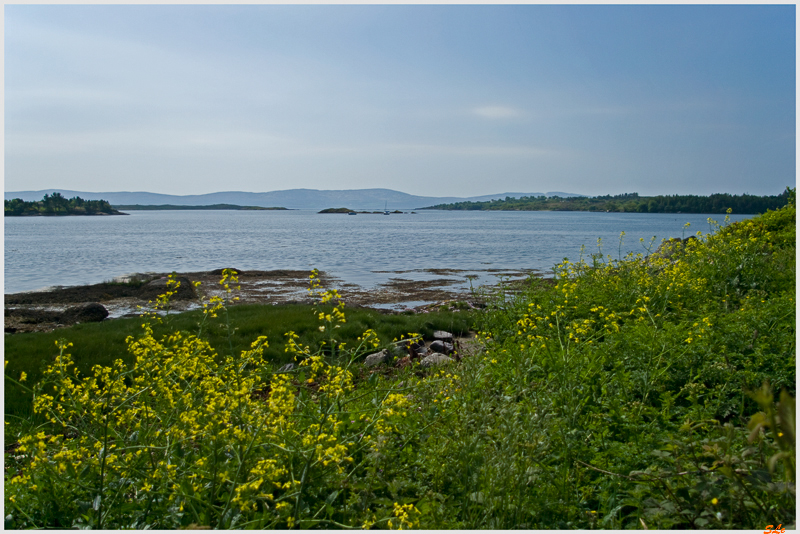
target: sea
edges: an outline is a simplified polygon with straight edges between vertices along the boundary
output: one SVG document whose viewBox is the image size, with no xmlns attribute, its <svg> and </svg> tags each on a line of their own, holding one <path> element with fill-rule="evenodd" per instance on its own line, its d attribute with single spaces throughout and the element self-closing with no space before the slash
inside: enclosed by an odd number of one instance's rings
<svg viewBox="0 0 800 534">
<path fill-rule="evenodd" d="M 4 289 L 6 294 L 108 281 L 134 273 L 207 271 L 227 267 L 243 270 L 320 269 L 345 284 L 356 284 L 365 288 L 376 287 L 401 273 L 404 279 L 421 280 L 441 278 L 436 270 L 450 270 L 462 278 L 463 287 L 490 285 L 515 272 L 534 272 L 546 276 L 565 258 L 574 261 L 599 251 L 615 259 L 629 253 L 654 251 L 662 239 L 707 233 L 715 228 L 708 218 L 724 223 L 724 214 L 646 214 L 634 213 L 467 211 L 411 210 L 389 214 L 321 214 L 311 210 L 264 211 L 183 211 L 132 211 L 126 216 L 4 217 Z M 746 219 L 749 215 L 731 215 L 731 222 Z"/>
</svg>

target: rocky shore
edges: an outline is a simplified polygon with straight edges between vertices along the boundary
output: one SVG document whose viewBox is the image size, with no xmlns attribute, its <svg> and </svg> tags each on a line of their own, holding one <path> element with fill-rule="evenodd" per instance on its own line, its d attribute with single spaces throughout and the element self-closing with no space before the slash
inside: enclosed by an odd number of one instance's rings
<svg viewBox="0 0 800 534">
<path fill-rule="evenodd" d="M 18 293 L 5 295 L 5 333 L 45 331 L 82 322 L 88 322 L 139 315 L 144 310 L 148 309 L 157 296 L 165 292 L 168 273 L 144 273 L 117 278 L 104 283 L 81 286 L 51 288 L 47 290 Z M 324 272 L 320 273 L 320 280 L 324 287 L 337 289 L 348 307 L 370 307 L 380 309 L 386 313 L 424 313 L 432 308 L 469 309 L 483 306 L 483 296 L 464 287 L 464 271 L 452 269 L 424 269 L 424 275 L 437 277 L 425 280 L 407 279 L 408 272 L 398 271 L 385 283 L 373 288 L 365 288 L 356 284 L 344 282 Z M 268 304 L 313 303 L 313 299 L 307 290 L 310 271 L 294 270 L 246 271 L 233 268 L 239 273 L 238 304 Z M 224 291 L 219 284 L 222 268 L 210 271 L 178 273 L 176 278 L 182 283 L 170 302 L 173 311 L 185 311 L 200 308 L 203 301 L 215 296 L 224 296 Z M 506 289 L 522 283 L 532 271 L 503 271 Z M 196 288 L 193 282 L 201 282 Z"/>
</svg>

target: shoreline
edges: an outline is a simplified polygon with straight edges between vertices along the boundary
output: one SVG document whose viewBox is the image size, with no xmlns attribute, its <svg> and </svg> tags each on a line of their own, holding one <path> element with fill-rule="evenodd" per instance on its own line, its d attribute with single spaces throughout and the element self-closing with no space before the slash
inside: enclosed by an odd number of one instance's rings
<svg viewBox="0 0 800 534">
<path fill-rule="evenodd" d="M 88 305 L 100 304 L 108 311 L 107 319 L 139 316 L 159 294 L 166 290 L 166 278 L 170 273 L 147 272 L 117 277 L 108 282 L 5 294 L 4 328 L 6 333 L 49 331 L 74 324 L 69 310 Z M 508 278 L 473 290 L 463 283 L 477 276 L 469 274 L 475 270 L 441 269 L 414 269 L 436 278 L 425 280 L 408 279 L 410 271 L 389 271 L 393 276 L 386 282 L 370 288 L 347 282 L 320 270 L 319 278 L 324 289 L 337 289 L 347 307 L 368 307 L 387 313 L 425 313 L 432 309 L 471 309 L 483 307 L 483 294 L 502 284 L 506 290 L 512 291 L 531 276 L 542 277 L 543 273 L 533 270 L 508 270 L 486 269 L 487 274 Z M 238 272 L 240 290 L 233 292 L 240 299 L 231 305 L 254 304 L 313 304 L 314 300 L 308 291 L 310 271 L 296 270 L 247 271 L 233 268 Z M 182 284 L 169 306 L 174 313 L 198 309 L 213 296 L 224 297 L 225 291 L 219 284 L 222 268 L 209 271 L 175 273 Z M 195 290 L 194 282 L 201 282 Z"/>
</svg>

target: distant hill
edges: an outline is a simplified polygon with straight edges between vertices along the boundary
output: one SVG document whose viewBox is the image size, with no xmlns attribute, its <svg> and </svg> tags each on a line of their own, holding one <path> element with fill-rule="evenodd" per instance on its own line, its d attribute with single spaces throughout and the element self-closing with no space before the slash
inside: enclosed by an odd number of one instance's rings
<svg viewBox="0 0 800 534">
<path fill-rule="evenodd" d="M 114 206 L 127 205 L 190 205 L 197 206 L 219 204 L 230 204 L 244 206 L 270 207 L 279 206 L 291 209 L 320 209 L 343 206 L 353 209 L 365 210 L 404 209 L 416 209 L 434 205 L 468 201 L 478 202 L 509 197 L 536 196 L 540 195 L 570 197 L 583 195 L 558 192 L 538 193 L 502 193 L 470 197 L 430 197 L 413 195 L 389 189 L 370 189 L 336 190 L 294 189 L 259 193 L 233 191 L 212 193 L 200 195 L 170 195 L 146 192 L 90 192 L 55 189 L 35 191 L 16 191 L 3 193 L 6 199 L 20 198 L 27 201 L 40 200 L 45 193 L 57 192 L 66 197 L 78 196 L 88 200 L 106 200 Z"/>
</svg>

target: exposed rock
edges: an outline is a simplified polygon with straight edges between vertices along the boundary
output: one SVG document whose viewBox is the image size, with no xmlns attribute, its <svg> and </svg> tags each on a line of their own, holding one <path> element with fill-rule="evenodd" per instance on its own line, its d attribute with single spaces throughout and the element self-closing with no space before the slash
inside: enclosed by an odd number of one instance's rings
<svg viewBox="0 0 800 534">
<path fill-rule="evenodd" d="M 418 340 L 410 342 L 407 346 L 412 350 L 416 352 L 417 351 L 421 349 L 425 349 L 425 344 L 423 340 L 422 339 L 418 339 Z"/>
<path fill-rule="evenodd" d="M 440 353 L 448 355 L 454 353 L 454 346 L 452 343 L 448 343 L 441 340 L 437 339 L 430 344 L 429 348 L 432 352 L 436 353 Z"/>
<path fill-rule="evenodd" d="M 439 353 L 434 353 L 427 356 L 420 361 L 420 366 L 424 368 L 434 366 L 441 365 L 453 362 L 453 359 L 443 354 Z"/>
<path fill-rule="evenodd" d="M 388 351 L 385 349 L 382 351 L 368 355 L 364 361 L 364 365 L 368 367 L 372 367 L 390 362 L 391 356 Z"/>
<path fill-rule="evenodd" d="M 4 312 L 5 318 L 14 318 L 18 321 L 25 324 L 56 323 L 60 321 L 63 314 L 62 312 L 35 309 L 21 308 L 5 308 Z"/>
<path fill-rule="evenodd" d="M 396 344 L 389 346 L 388 349 L 389 353 L 393 356 L 401 357 L 407 354 L 407 351 L 402 347 Z"/>
<path fill-rule="evenodd" d="M 140 298 L 154 298 L 166 292 L 168 277 L 162 277 L 150 281 L 142 286 L 139 291 Z M 173 279 L 181 284 L 177 287 L 176 294 L 171 297 L 174 299 L 191 299 L 196 296 L 194 286 L 189 278 L 182 276 L 178 276 Z"/>
<path fill-rule="evenodd" d="M 412 359 L 415 359 L 428 354 L 428 350 L 423 339 L 419 338 L 412 341 L 407 341 L 405 345 L 407 353 Z"/>
<path fill-rule="evenodd" d="M 439 340 L 448 341 L 452 341 L 453 339 L 453 334 L 445 331 L 435 331 L 433 335 L 435 339 Z"/>
<path fill-rule="evenodd" d="M 145 284 L 146 286 L 151 287 L 166 288 L 169 277 L 161 277 L 152 280 Z M 191 286 L 191 282 L 187 277 L 179 276 L 174 278 L 174 280 L 180 283 L 179 289 L 185 286 Z"/>
<path fill-rule="evenodd" d="M 104 306 L 98 303 L 89 303 L 84 305 L 67 308 L 61 316 L 61 321 L 70 323 L 100 322 L 108 316 L 108 312 Z"/>
<path fill-rule="evenodd" d="M 244 271 L 235 268 L 229 267 L 227 268 L 223 268 L 210 271 L 210 274 L 215 275 L 221 276 L 222 275 L 224 270 L 227 269 L 231 270 L 236 272 L 237 276 L 240 275 L 244 274 Z"/>
<path fill-rule="evenodd" d="M 293 363 L 287 363 L 276 371 L 278 373 L 286 373 L 291 371 L 295 369 L 296 365 Z"/>
</svg>

